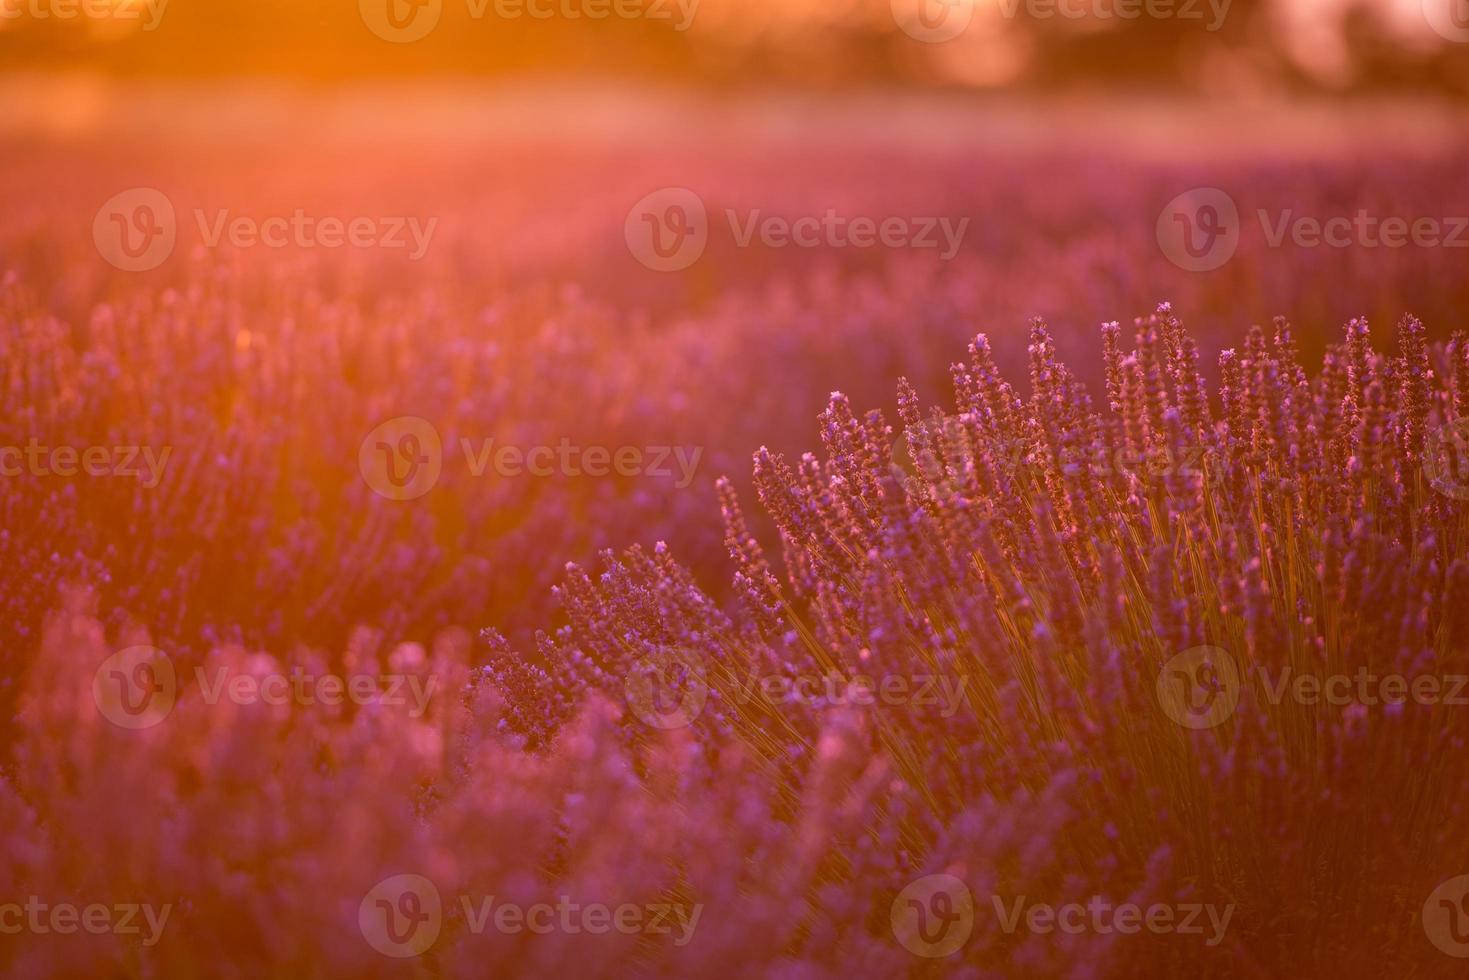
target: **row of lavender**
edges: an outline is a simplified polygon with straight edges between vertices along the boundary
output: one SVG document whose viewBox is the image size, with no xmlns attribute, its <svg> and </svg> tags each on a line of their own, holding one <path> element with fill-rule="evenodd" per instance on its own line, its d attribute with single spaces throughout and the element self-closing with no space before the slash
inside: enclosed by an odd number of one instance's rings
<svg viewBox="0 0 1469 980">
<path fill-rule="evenodd" d="M 164 905 L 152 936 L 28 934 L 7 950 L 14 968 L 43 975 L 108 965 L 133 973 L 414 975 L 570 969 L 604 975 L 890 974 L 967 966 L 972 975 L 1156 975 L 1185 966 L 1206 975 L 1363 974 L 1366 967 L 1450 976 L 1463 941 L 1453 906 L 1469 856 L 1463 840 L 1465 711 L 1452 679 L 1469 676 L 1465 482 L 1451 437 L 1469 404 L 1469 344 L 1430 347 L 1417 320 L 1404 319 L 1394 355 L 1375 351 L 1366 322 L 1354 320 L 1312 380 L 1283 321 L 1225 354 L 1218 409 L 1210 405 L 1193 342 L 1167 307 L 1139 323 L 1134 350 L 1105 326 L 1108 408 L 1097 412 L 1038 321 L 1031 330 L 1031 397 L 1021 398 L 996 369 L 983 336 L 954 370 L 956 428 L 924 419 L 906 387 L 899 402 L 919 466 L 897 466 L 881 415 L 856 416 L 839 395 L 823 418 L 823 457 L 756 454 L 756 492 L 780 532 L 779 570 L 722 486 L 738 611 L 725 613 L 664 550 L 627 552 L 594 580 L 573 566 L 562 593 L 571 624 L 520 655 L 491 632 L 487 670 L 461 630 L 383 652 L 381 635 L 358 631 L 341 659 L 348 676 L 416 678 L 434 696 L 408 706 L 384 690 L 356 705 L 229 697 L 181 681 L 158 716 L 125 731 L 95 685 L 111 647 L 84 594 L 53 615 L 21 699 L 17 782 L 7 789 L 7 891 L 64 901 Z M 286 661 L 224 645 L 195 676 L 263 679 L 287 670 Z M 1023 912 L 1034 902 L 1146 913 L 1148 929 L 1072 917 L 1073 930 Z M 567 911 L 538 930 L 490 911 L 494 904 Z M 577 917 L 596 906 L 647 911 L 617 930 Z M 1333 676 L 1372 676 L 1380 690 L 1323 698 Z M 1101 469 L 1121 452 L 1200 464 Z M 1314 690 L 1271 680 L 1294 673 L 1321 681 Z M 118 641 L 146 644 L 147 631 L 132 626 Z M 126 819 L 97 819 L 123 799 Z"/>
</svg>

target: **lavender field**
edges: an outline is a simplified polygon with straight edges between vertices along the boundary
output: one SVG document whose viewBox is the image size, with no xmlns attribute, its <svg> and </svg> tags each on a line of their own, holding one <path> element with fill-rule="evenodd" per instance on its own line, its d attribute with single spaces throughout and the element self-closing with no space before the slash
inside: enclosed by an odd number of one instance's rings
<svg viewBox="0 0 1469 980">
<path fill-rule="evenodd" d="M 688 101 L 588 92 L 537 101 L 187 95 L 143 87 L 72 117 L 19 109 L 0 133 L 0 636 L 0 834 L 0 973 L 30 977 L 1454 977 L 1469 952 L 1469 276 L 1469 132 L 1459 111 L 1387 105 L 1206 116 L 1169 101 L 1126 112 L 1068 100 L 959 105 L 934 96 L 838 108 L 821 98 Z"/>
</svg>

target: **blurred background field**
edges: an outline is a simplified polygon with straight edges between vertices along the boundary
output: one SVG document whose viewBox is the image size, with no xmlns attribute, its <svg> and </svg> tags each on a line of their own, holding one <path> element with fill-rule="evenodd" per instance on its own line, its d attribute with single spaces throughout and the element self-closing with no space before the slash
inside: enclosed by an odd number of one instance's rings
<svg viewBox="0 0 1469 980">
<path fill-rule="evenodd" d="M 1199 334 L 1205 370 L 1253 324 L 1289 316 L 1309 363 L 1354 315 L 1388 325 L 1411 310 L 1438 340 L 1466 325 L 1462 250 L 1273 247 L 1251 220 L 1231 261 L 1205 274 L 1181 270 L 1158 246 L 1156 216 L 1174 195 L 1199 185 L 1226 189 L 1242 213 L 1469 215 L 1465 113 L 1450 101 L 1305 97 L 1220 101 L 1028 93 L 974 97 L 919 91 L 712 93 L 653 86 L 428 79 L 302 87 L 299 81 L 113 79 L 79 74 L 12 78 L 4 87 L 1 249 L 9 307 L 23 328 L 7 335 L 12 441 L 37 428 L 75 438 L 89 432 L 176 446 L 188 483 L 170 494 L 136 494 L 132 487 L 6 483 L 16 521 L 54 507 L 73 514 L 46 544 L 56 575 L 104 582 L 116 614 L 175 623 L 170 642 L 206 646 L 224 630 L 266 645 L 300 637 L 332 646 L 363 621 L 411 637 L 450 623 L 521 630 L 557 620 L 549 591 L 567 560 L 587 561 L 600 549 L 665 540 L 718 592 L 728 575 L 712 484 L 723 473 L 747 487 L 750 454 L 760 445 L 799 454 L 832 389 L 893 415 L 894 379 L 906 375 L 926 397 L 947 391 L 949 364 L 977 331 L 990 332 L 999 364 L 1013 374 L 1024 371 L 1027 318 L 1042 315 L 1096 396 L 1100 322 L 1140 315 L 1167 299 Z M 422 506 L 379 499 L 357 471 L 358 444 L 381 419 L 410 414 L 432 419 L 446 439 L 698 446 L 702 454 L 691 485 L 653 478 L 506 480 L 449 472 Z M 938 215 L 969 223 L 951 262 L 923 249 L 740 247 L 721 214 L 809 215 L 832 209 L 847 215 Z M 289 214 L 298 208 L 315 215 L 412 215 L 438 224 L 420 260 L 395 250 L 207 247 L 199 216 Z M 91 237 L 95 212 L 114 193 L 141 185 L 166 193 L 178 214 L 179 244 L 156 270 L 126 273 L 101 260 Z M 623 232 L 630 207 L 666 185 L 696 191 L 712 216 L 708 250 L 688 270 L 663 274 L 638 263 Z M 20 584 L 30 565 L 10 562 L 14 626 L 33 638 L 42 612 Z M 101 340 L 113 351 L 116 391 L 101 383 L 86 349 Z M 148 550 L 128 545 L 140 527 L 159 535 Z"/>
</svg>

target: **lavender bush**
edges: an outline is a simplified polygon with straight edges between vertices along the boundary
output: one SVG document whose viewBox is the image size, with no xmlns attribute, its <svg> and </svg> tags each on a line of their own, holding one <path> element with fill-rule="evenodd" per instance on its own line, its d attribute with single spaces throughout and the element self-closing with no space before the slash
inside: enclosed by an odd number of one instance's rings
<svg viewBox="0 0 1469 980">
<path fill-rule="evenodd" d="M 459 215 L 418 267 L 364 253 L 335 257 L 183 248 L 156 271 L 128 276 L 95 260 L 46 224 L 144 178 L 124 156 L 106 179 L 42 146 L 0 179 L 17 213 L 0 227 L 0 446 L 136 447 L 157 473 L 96 479 L 24 472 L 0 480 L 6 750 L 0 777 L 0 970 L 24 976 L 519 976 L 1260 976 L 1454 976 L 1469 946 L 1463 752 L 1468 672 L 1469 347 L 1453 250 L 1284 249 L 1251 232 L 1218 272 L 1186 273 L 1157 246 L 1153 225 L 1169 196 L 1193 186 L 1227 186 L 1241 207 L 1323 214 L 1360 199 L 1387 215 L 1468 213 L 1453 158 L 1309 167 L 1251 160 L 1220 168 L 1106 155 L 906 159 L 811 148 L 794 177 L 765 154 L 681 147 L 658 159 L 611 146 L 508 180 L 539 156 L 444 155 L 424 189 L 382 162 L 379 181 L 188 153 L 151 175 L 184 214 L 267 171 L 275 178 L 234 207 Z M 696 184 L 708 207 L 799 213 L 814 200 L 863 214 L 968 214 L 972 231 L 954 258 L 828 247 L 782 252 L 717 237 L 689 270 L 669 277 L 638 266 L 620 231 L 629 205 L 656 184 Z M 505 446 L 682 447 L 698 466 L 664 475 L 475 476 L 457 448 L 491 438 Z M 381 423 L 421 418 L 443 445 L 442 471 L 424 495 L 398 500 L 367 471 Z M 797 427 L 831 390 L 815 454 Z M 1146 307 L 1160 294 L 1176 301 L 1126 325 L 1091 321 Z M 383 434 L 391 464 L 423 449 Z M 588 190 L 587 170 L 619 175 Z"/>
<path fill-rule="evenodd" d="M 1469 401 L 1469 350 L 1463 336 L 1431 348 L 1418 320 L 1402 320 L 1395 355 L 1375 351 L 1366 322 L 1354 319 L 1311 379 L 1284 320 L 1224 354 L 1217 402 L 1208 395 L 1193 342 L 1168 306 L 1138 323 L 1130 351 L 1117 324 L 1103 325 L 1108 406 L 1096 411 L 1038 320 L 1031 326 L 1031 394 L 1023 399 L 996 369 L 983 334 L 953 371 L 957 424 L 942 441 L 905 384 L 898 405 L 920 465 L 897 469 L 882 414 L 856 415 L 840 393 L 822 417 L 823 457 L 755 454 L 756 493 L 779 531 L 778 561 L 749 531 L 731 485 L 720 486 L 738 608 L 724 612 L 663 547 L 611 557 L 596 580 L 573 565 L 560 594 L 571 623 L 520 654 L 491 632 L 483 671 L 462 631 L 387 652 L 394 673 L 438 677 L 448 693 L 417 718 L 382 699 L 351 711 L 210 705 L 186 682 L 161 724 L 123 732 L 91 709 L 93 672 L 109 648 L 85 594 L 48 617 L 41 650 L 24 681 L 7 807 L 11 891 L 174 901 L 176 926 L 150 947 L 115 936 L 85 944 L 32 936 L 6 954 L 17 971 L 239 972 L 287 968 L 309 974 L 577 970 L 609 975 L 764 973 L 1139 975 L 1186 967 L 1209 975 L 1358 972 L 1363 964 L 1445 976 L 1453 962 L 1424 940 L 1418 907 L 1468 856 L 1461 841 L 1463 711 L 1452 700 L 1335 704 L 1271 697 L 1270 671 L 1450 678 L 1465 672 L 1464 476 L 1443 437 Z M 528 935 L 474 928 L 477 895 L 522 903 L 632 903 L 701 911 L 684 945 L 667 936 Z M 996 912 L 1016 901 L 1091 901 L 1230 911 L 1221 934 L 1018 931 Z M 380 882 L 411 872 L 432 881 L 443 903 L 432 945 L 405 962 L 365 943 L 357 906 Z M 895 900 L 928 875 L 951 875 L 973 894 L 966 942 L 947 959 L 918 957 Z M 862 699 L 848 685 L 801 697 L 800 678 L 948 679 L 958 701 Z M 207 658 L 242 675 L 280 669 L 275 658 L 224 645 Z M 341 657 L 351 670 L 377 676 L 382 638 L 359 633 Z M 1202 647 L 1215 659 L 1184 695 L 1170 697 L 1171 669 Z M 129 819 L 99 826 L 94 815 L 124 798 Z"/>
</svg>

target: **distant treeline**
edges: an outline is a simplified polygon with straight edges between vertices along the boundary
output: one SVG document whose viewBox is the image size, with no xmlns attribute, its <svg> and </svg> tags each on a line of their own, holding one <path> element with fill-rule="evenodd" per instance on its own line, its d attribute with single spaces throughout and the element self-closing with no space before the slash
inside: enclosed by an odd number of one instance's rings
<svg viewBox="0 0 1469 980">
<path fill-rule="evenodd" d="M 489 76 L 579 73 L 715 87 L 790 85 L 811 88 L 880 85 L 1065 89 L 1080 87 L 1153 88 L 1217 91 L 1246 87 L 1344 92 L 1435 91 L 1458 97 L 1469 95 L 1469 42 L 1455 44 L 1408 14 L 1389 24 L 1377 4 L 1347 3 L 1319 24 L 1281 15 L 1290 0 L 847 0 L 847 4 L 783 3 L 765 0 L 331 0 L 319 6 L 278 0 L 209 4 L 171 0 L 4 0 L 0 25 L 0 62 L 14 70 L 90 67 L 120 74 L 191 76 L 254 74 L 321 80 L 439 74 Z M 973 26 L 943 43 L 922 43 L 898 28 L 903 10 L 928 2 L 930 19 L 971 1 Z M 433 28 L 408 44 L 384 40 L 367 22 L 402 25 L 432 18 Z M 1458 22 L 1450 5 L 1467 0 L 1443 0 L 1450 32 Z M 1145 9 L 1139 16 L 1119 16 L 1128 3 Z M 1084 19 L 1063 15 L 1061 9 L 1092 12 Z M 94 15 L 108 2 L 115 12 L 104 19 Z"/>
</svg>

